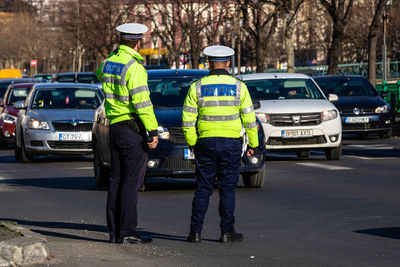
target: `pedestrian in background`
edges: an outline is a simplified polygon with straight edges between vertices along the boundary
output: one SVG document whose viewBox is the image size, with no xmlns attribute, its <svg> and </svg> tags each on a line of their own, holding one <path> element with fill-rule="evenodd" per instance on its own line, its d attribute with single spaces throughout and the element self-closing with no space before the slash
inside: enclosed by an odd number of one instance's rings
<svg viewBox="0 0 400 267">
<path fill-rule="evenodd" d="M 147 81 L 147 72 L 142 64 L 143 58 L 138 52 L 142 41 L 143 35 L 148 29 L 144 24 L 129 23 L 116 27 L 120 34 L 120 47 L 110 55 L 97 70 L 97 77 L 102 81 L 105 100 L 105 111 L 110 123 L 111 169 L 107 201 L 107 222 L 111 243 L 147 243 L 152 241 L 152 237 L 140 235 L 136 230 L 137 224 L 137 214 L 138 192 L 143 183 L 146 169 L 147 159 L 146 147 L 153 149 L 157 146 L 158 140 L 157 130 L 158 126 L 151 101 Z"/>
<path fill-rule="evenodd" d="M 253 155 L 258 147 L 258 137 L 256 119 L 252 101 L 246 85 L 241 81 L 229 75 L 228 70 L 230 58 L 234 54 L 234 50 L 225 46 L 211 46 L 204 49 L 203 53 L 208 57 L 210 71 L 209 75 L 192 84 L 184 102 L 182 119 L 184 135 L 188 144 L 195 154 L 196 172 L 196 178 L 197 186 L 192 204 L 192 210 L 190 230 L 188 242 L 201 242 L 201 233 L 205 215 L 209 204 L 209 199 L 214 189 L 216 180 L 219 191 L 219 213 L 221 218 L 220 227 L 221 231 L 220 242 L 241 242 L 244 236 L 236 231 L 234 226 L 235 220 L 234 214 L 235 208 L 235 190 L 238 182 L 240 170 L 242 149 L 240 137 L 243 124 L 249 138 L 249 145 L 247 151 L 248 156 Z"/>
</svg>

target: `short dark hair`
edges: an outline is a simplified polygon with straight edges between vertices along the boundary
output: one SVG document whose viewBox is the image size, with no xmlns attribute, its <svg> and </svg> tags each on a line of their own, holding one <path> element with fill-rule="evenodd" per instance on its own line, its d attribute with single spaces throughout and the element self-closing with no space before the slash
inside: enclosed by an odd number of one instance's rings
<svg viewBox="0 0 400 267">
<path fill-rule="evenodd" d="M 122 38 L 121 36 L 120 40 L 120 44 L 123 45 L 125 45 L 131 47 L 131 48 L 135 48 L 139 41 L 143 40 L 141 39 L 130 39 Z"/>
</svg>

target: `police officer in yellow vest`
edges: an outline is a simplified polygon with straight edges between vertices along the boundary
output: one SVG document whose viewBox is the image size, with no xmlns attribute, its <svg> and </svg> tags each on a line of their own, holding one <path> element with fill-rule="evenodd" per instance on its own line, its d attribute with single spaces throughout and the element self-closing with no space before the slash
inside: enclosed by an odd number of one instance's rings
<svg viewBox="0 0 400 267">
<path fill-rule="evenodd" d="M 247 151 L 248 156 L 253 155 L 258 147 L 258 137 L 256 119 L 252 101 L 246 85 L 241 81 L 229 75 L 228 70 L 230 57 L 234 54 L 234 50 L 225 46 L 211 46 L 204 49 L 203 53 L 208 57 L 210 72 L 208 76 L 204 77 L 191 85 L 183 106 L 183 130 L 187 143 L 193 150 L 195 155 L 197 187 L 192 204 L 192 212 L 190 230 L 188 242 L 200 242 L 203 222 L 209 203 L 209 199 L 213 191 L 216 180 L 220 197 L 219 212 L 221 219 L 220 225 L 221 231 L 220 242 L 241 242 L 244 235 L 236 232 L 234 227 L 235 193 L 240 171 L 242 151 L 240 137 L 243 125 L 249 137 L 249 145 Z"/>
<path fill-rule="evenodd" d="M 138 192 L 143 182 L 146 169 L 147 159 L 146 147 L 152 149 L 156 147 L 158 142 L 157 129 L 158 125 L 150 98 L 150 94 L 147 82 L 147 72 L 142 64 L 143 58 L 138 52 L 144 34 L 148 29 L 144 24 L 129 23 L 118 26 L 116 30 L 120 32 L 120 47 L 110 55 L 97 70 L 97 77 L 102 81 L 105 100 L 105 111 L 110 123 L 111 171 L 107 202 L 107 222 L 111 243 L 147 243 L 152 241 L 151 237 L 141 235 L 136 231 L 137 223 L 137 212 Z"/>
</svg>

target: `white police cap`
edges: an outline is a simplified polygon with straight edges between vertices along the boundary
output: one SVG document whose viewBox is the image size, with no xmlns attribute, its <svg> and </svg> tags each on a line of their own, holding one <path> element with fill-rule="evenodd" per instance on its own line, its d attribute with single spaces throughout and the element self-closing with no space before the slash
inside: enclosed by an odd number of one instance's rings
<svg viewBox="0 0 400 267">
<path fill-rule="evenodd" d="M 203 51 L 204 55 L 208 56 L 208 60 L 211 61 L 229 61 L 231 56 L 235 54 L 235 52 L 232 48 L 225 46 L 217 45 L 213 45 L 215 46 L 210 46 L 205 48 Z"/>
<path fill-rule="evenodd" d="M 143 38 L 143 34 L 147 32 L 148 31 L 148 27 L 142 24 L 136 23 L 126 23 L 128 24 L 123 24 L 118 26 L 118 27 L 115 29 L 121 33 L 121 37 L 125 39 L 141 39 Z"/>
</svg>

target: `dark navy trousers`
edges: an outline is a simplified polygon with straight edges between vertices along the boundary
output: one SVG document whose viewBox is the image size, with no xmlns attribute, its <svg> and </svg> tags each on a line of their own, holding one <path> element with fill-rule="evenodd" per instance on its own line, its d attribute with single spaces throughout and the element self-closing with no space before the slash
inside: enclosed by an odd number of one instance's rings
<svg viewBox="0 0 400 267">
<path fill-rule="evenodd" d="M 107 202 L 107 221 L 110 237 L 121 238 L 136 234 L 137 220 L 137 214 L 138 192 L 144 180 L 147 160 L 147 154 L 144 149 L 142 136 L 137 133 L 127 126 L 119 123 L 110 125 L 111 166 L 111 171 Z"/>
<path fill-rule="evenodd" d="M 197 186 L 192 204 L 191 228 L 191 232 L 201 233 L 204 220 L 209 204 L 209 199 L 214 189 L 217 176 L 217 184 L 219 191 L 219 214 L 221 219 L 220 223 L 221 233 L 225 233 L 234 231 L 234 227 L 235 219 L 234 215 L 235 205 L 235 190 L 237 185 L 240 172 L 241 160 L 241 143 L 239 139 L 218 137 L 211 137 L 207 138 L 199 138 L 199 139 L 194 149 L 196 166 L 196 178 Z"/>
</svg>

